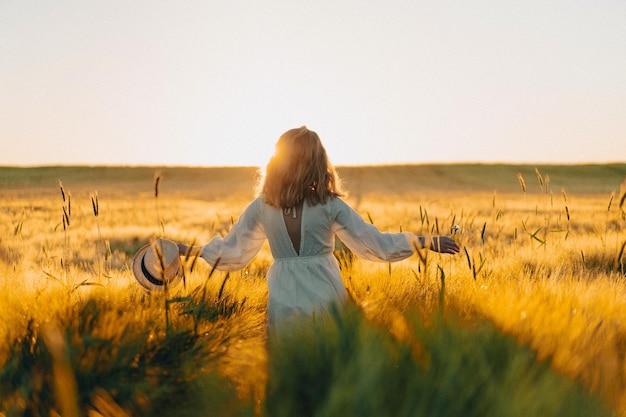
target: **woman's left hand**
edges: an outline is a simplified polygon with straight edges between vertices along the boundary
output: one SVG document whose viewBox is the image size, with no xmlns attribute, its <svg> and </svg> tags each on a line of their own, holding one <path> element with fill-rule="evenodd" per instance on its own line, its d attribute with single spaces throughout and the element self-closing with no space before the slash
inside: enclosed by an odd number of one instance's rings
<svg viewBox="0 0 626 417">
<path fill-rule="evenodd" d="M 440 253 L 451 254 L 455 254 L 460 252 L 460 248 L 454 239 L 450 237 L 446 236 L 436 236 L 432 238 L 430 246 L 430 250 L 435 251 Z"/>
<path fill-rule="evenodd" d="M 183 243 L 177 243 L 179 250 L 179 255 L 181 256 L 185 256 L 189 250 L 189 246 Z"/>
</svg>

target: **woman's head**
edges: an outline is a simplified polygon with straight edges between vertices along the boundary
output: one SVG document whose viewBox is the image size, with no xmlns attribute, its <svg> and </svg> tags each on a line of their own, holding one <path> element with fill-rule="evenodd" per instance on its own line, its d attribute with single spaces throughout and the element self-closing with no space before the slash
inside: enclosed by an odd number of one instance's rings
<svg viewBox="0 0 626 417">
<path fill-rule="evenodd" d="M 274 206 L 283 208 L 292 207 L 305 199 L 312 205 L 320 203 L 324 204 L 328 198 L 342 195 L 341 185 L 336 172 L 329 160 L 325 150 L 317 133 L 303 126 L 299 128 L 289 130 L 281 135 L 276 145 L 275 153 L 267 165 L 260 191 L 265 197 L 267 203 Z"/>
</svg>

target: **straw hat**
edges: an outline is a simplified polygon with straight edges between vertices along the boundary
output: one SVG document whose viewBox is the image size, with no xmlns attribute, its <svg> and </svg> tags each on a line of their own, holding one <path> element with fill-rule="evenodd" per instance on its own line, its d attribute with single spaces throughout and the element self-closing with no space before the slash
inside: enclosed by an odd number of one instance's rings
<svg viewBox="0 0 626 417">
<path fill-rule="evenodd" d="M 183 273 L 181 265 L 178 246 L 175 242 L 165 239 L 157 239 L 154 243 L 145 246 L 138 250 L 133 260 L 132 268 L 134 276 L 141 285 L 148 290 L 153 290 L 162 291 L 165 287 L 165 282 L 171 288 L 177 285 L 181 280 Z"/>
</svg>

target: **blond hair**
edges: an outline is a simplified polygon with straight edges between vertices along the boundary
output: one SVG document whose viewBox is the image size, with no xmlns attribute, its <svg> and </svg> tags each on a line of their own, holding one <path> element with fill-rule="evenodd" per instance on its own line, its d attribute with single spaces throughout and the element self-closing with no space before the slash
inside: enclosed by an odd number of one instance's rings
<svg viewBox="0 0 626 417">
<path fill-rule="evenodd" d="M 330 161 L 317 133 L 304 127 L 289 130 L 281 135 L 276 145 L 275 153 L 268 163 L 257 194 L 264 196 L 267 203 L 278 208 L 287 208 L 294 207 L 304 200 L 310 205 L 325 204 L 329 198 L 339 197 L 344 194 L 339 177 Z"/>
</svg>

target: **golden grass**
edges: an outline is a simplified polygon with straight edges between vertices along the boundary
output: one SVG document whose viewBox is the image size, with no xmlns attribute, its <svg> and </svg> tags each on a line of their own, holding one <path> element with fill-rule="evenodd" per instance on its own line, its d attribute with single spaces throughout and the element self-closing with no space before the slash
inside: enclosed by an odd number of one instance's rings
<svg viewBox="0 0 626 417">
<path fill-rule="evenodd" d="M 626 282 L 623 249 L 625 239 L 623 213 L 615 207 L 609 209 L 607 196 L 578 195 L 569 197 L 567 203 L 572 216 L 568 221 L 563 202 L 554 200 L 551 195 L 520 196 L 513 195 L 493 196 L 477 193 L 458 197 L 450 195 L 430 195 L 419 204 L 429 208 L 430 224 L 423 224 L 419 217 L 404 217 L 406 212 L 418 213 L 417 203 L 405 204 L 396 208 L 399 215 L 394 217 L 388 205 L 377 207 L 377 203 L 369 203 L 370 211 L 402 222 L 405 230 L 433 231 L 433 217 L 438 218 L 440 230 L 447 230 L 453 222 L 462 226 L 458 239 L 466 251 L 452 259 L 430 254 L 430 262 L 437 265 L 445 273 L 447 298 L 458 310 L 486 317 L 502 330 L 538 352 L 539 358 L 550 359 L 557 370 L 584 383 L 590 390 L 601 395 L 623 416 L 626 411 L 624 349 L 626 345 Z M 386 274 L 383 267 L 360 278 L 360 286 L 366 285 L 367 290 L 360 290 L 367 303 L 376 303 L 371 312 L 390 311 L 399 307 L 404 310 L 413 302 L 436 305 L 436 291 L 440 288 L 439 269 L 431 268 L 425 281 L 415 273 L 415 261 L 401 266 L 380 284 L 380 278 Z M 372 287 L 377 289 L 377 295 L 372 295 Z M 432 288 L 430 295 L 424 286 Z M 389 284 L 394 280 L 400 285 Z M 477 274 L 476 265 L 481 265 Z"/>
<path fill-rule="evenodd" d="M 532 168 L 524 167 L 524 190 L 517 176 L 520 167 L 499 167 L 490 173 L 471 168 L 466 179 L 458 168 L 457 178 L 451 175 L 431 168 L 414 187 L 409 183 L 414 173 L 409 168 L 343 169 L 350 194 L 347 201 L 384 231 L 413 231 L 420 234 L 447 234 L 455 223 L 461 227 L 456 236 L 464 251 L 453 257 L 430 253 L 425 266 L 417 257 L 392 265 L 357 261 L 344 272 L 345 281 L 356 300 L 370 317 L 388 326 L 393 335 L 404 337 L 402 313 L 414 309 L 426 313 L 439 307 L 439 294 L 443 277 L 447 307 L 466 315 L 487 317 L 500 329 L 538 352 L 539 358 L 550 358 L 553 367 L 602 397 L 619 415 L 626 416 L 626 289 L 624 245 L 626 238 L 624 212 L 606 184 L 593 194 L 589 180 L 584 178 L 579 192 L 565 187 L 554 192 L 549 188 L 564 181 L 563 168 L 542 168 L 535 180 Z M 94 186 L 68 169 L 57 171 L 50 168 L 45 175 L 55 175 L 54 180 L 38 176 L 28 182 L 28 173 L 21 172 L 15 188 L 3 187 L 0 215 L 0 339 L 7 340 L 25 328 L 29 320 L 50 325 L 57 313 L 91 294 L 97 294 L 126 310 L 126 319 L 140 322 L 162 310 L 163 299 L 153 297 L 150 308 L 136 309 L 135 300 L 146 296 L 132 276 L 129 263 L 138 248 L 160 234 L 172 240 L 205 243 L 213 236 L 225 233 L 252 196 L 254 169 L 239 172 L 234 183 L 223 173 L 164 169 L 156 207 L 154 195 L 154 169 L 136 169 L 126 183 L 113 167 L 97 171 L 113 177 L 112 181 L 93 175 Z M 263 275 L 271 261 L 267 246 L 246 270 L 229 275 L 225 285 L 233 298 L 245 301 L 247 312 L 219 325 L 238 331 L 220 363 L 221 372 L 235 382 L 242 396 L 261 398 L 265 379 L 264 308 L 267 295 Z M 187 295 L 205 283 L 216 294 L 227 276 L 221 272 L 208 279 L 210 267 L 199 262 L 187 277 L 186 287 L 178 287 L 171 296 Z M 57 179 L 62 179 L 65 193 L 71 193 L 71 213 L 59 190 Z M 478 187 L 499 175 L 496 187 Z M 181 316 L 172 325 L 188 325 L 189 317 Z M 92 198 L 98 196 L 97 217 Z M 0 360 L 5 360 L 6 350 L 0 348 Z M 438 187 L 427 182 L 439 180 Z"/>
</svg>

